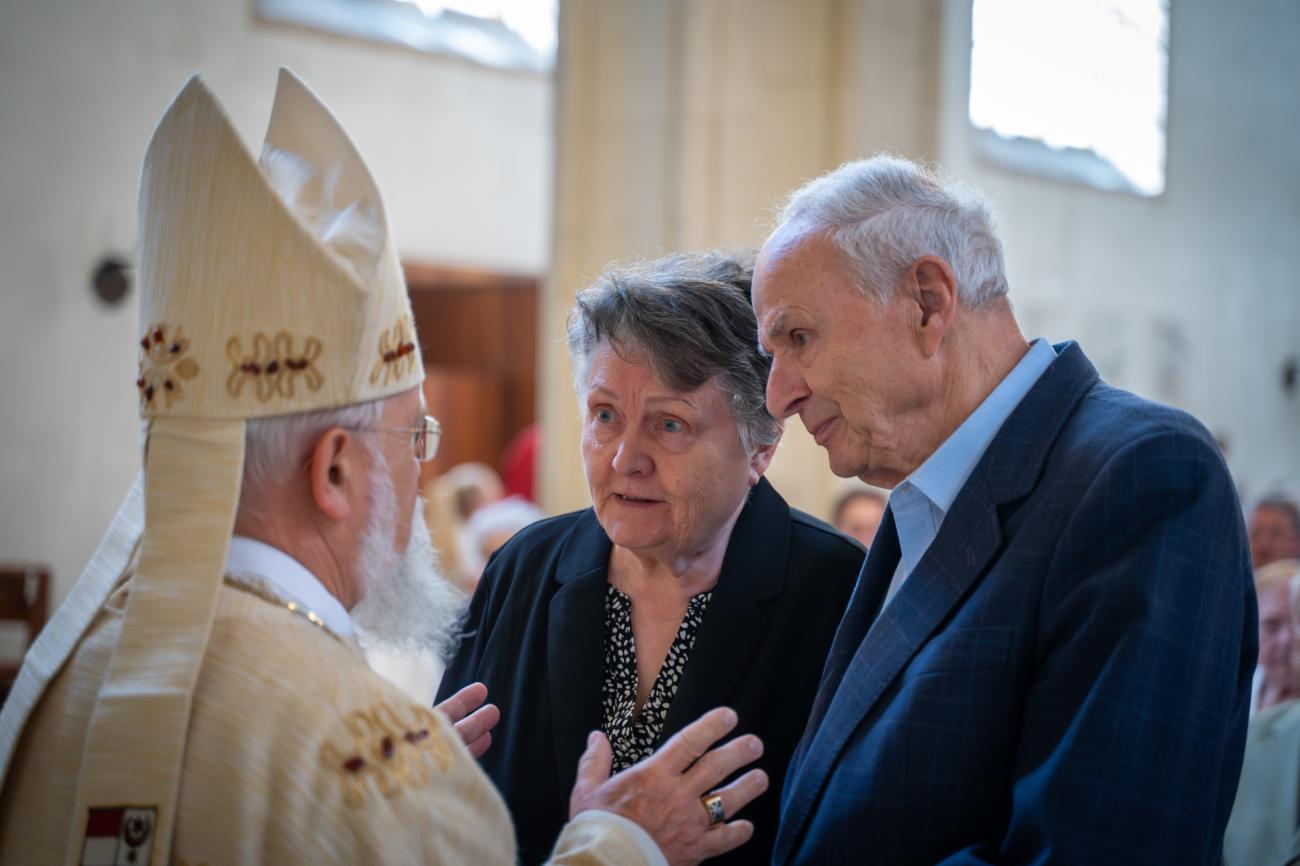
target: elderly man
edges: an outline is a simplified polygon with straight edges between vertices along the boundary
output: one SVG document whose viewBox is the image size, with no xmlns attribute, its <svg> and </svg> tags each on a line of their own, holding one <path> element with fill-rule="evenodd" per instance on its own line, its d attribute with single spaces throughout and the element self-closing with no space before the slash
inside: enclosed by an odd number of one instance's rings
<svg viewBox="0 0 1300 866">
<path fill-rule="evenodd" d="M 1248 529 L 1253 566 L 1258 569 L 1280 560 L 1300 559 L 1300 509 L 1293 500 L 1281 495 L 1271 495 L 1257 502 L 1249 517 Z"/>
<path fill-rule="evenodd" d="M 1259 620 L 1258 663 L 1252 696 L 1252 714 L 1300 697 L 1300 680 L 1296 655 L 1300 645 L 1295 639 L 1296 623 L 1294 619 L 1292 581 L 1295 576 L 1295 559 L 1275 560 L 1255 571 L 1255 586 Z"/>
<path fill-rule="evenodd" d="M 1001 247 L 987 206 L 906 160 L 879 157 L 846 165 L 794 192 L 757 262 L 753 298 L 763 345 L 773 356 L 767 403 L 777 418 L 798 414 L 838 475 L 892 488 L 890 502 L 831 651 L 810 721 L 785 783 L 775 863 L 869 862 L 875 864 L 1105 863 L 1204 864 L 1217 861 L 1240 767 L 1256 645 L 1254 600 L 1244 527 L 1230 478 L 1212 438 L 1191 417 L 1105 385 L 1078 345 L 1024 339 L 1008 302 Z"/>
<path fill-rule="evenodd" d="M 1300 862 L 1300 740 L 1300 705 L 1293 690 L 1284 700 L 1260 707 L 1260 712 L 1252 718 L 1248 731 L 1239 789 L 1225 833 L 1223 866 L 1284 866 Z M 1288 652 L 1299 645 L 1300 593 L 1296 593 L 1296 581 L 1300 579 L 1300 561 L 1281 559 L 1260 569 L 1255 580 L 1260 593 L 1261 637 L 1261 665 L 1263 669 L 1267 643 L 1272 642 L 1271 652 Z M 1285 604 L 1284 626 L 1271 634 L 1261 625 L 1276 604 Z"/>
<path fill-rule="evenodd" d="M 421 405 L 423 372 L 402 276 L 377 190 L 343 130 L 298 80 L 283 72 L 260 161 L 248 154 L 211 94 L 195 77 L 166 112 L 146 155 L 140 199 L 142 339 L 137 387 L 147 427 L 143 496 L 134 490 L 85 574 L 30 654 L 0 721 L 0 863 L 195 864 L 515 863 L 514 833 L 502 800 L 473 758 L 487 747 L 494 709 L 468 714 L 485 697 L 482 685 L 467 687 L 444 708 L 462 727 L 409 700 L 364 666 L 353 626 L 400 643 L 446 640 L 455 605 L 435 573 L 416 493 L 418 462 L 432 456 L 438 430 Z M 729 817 L 764 789 L 764 777 L 754 770 L 715 790 L 762 749 L 754 736 L 705 752 L 737 723 L 731 710 L 716 710 L 687 728 L 642 766 L 610 778 L 610 746 L 599 734 L 589 737 L 570 800 L 570 817 L 551 856 L 554 863 L 693 863 L 741 844 L 753 830 L 745 821 L 712 821 L 703 794 Z"/>
</svg>

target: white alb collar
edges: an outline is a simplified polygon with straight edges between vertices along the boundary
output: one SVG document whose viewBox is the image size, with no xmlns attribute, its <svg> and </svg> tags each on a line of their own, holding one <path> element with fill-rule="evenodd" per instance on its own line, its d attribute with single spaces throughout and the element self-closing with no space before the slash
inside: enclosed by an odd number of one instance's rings
<svg viewBox="0 0 1300 866">
<path fill-rule="evenodd" d="M 231 538 L 226 565 L 227 573 L 263 579 L 288 600 L 294 601 L 316 614 L 330 631 L 341 637 L 349 637 L 355 632 L 349 613 L 342 605 L 306 567 L 284 552 L 263 542 L 247 537 L 237 535 Z"/>
</svg>

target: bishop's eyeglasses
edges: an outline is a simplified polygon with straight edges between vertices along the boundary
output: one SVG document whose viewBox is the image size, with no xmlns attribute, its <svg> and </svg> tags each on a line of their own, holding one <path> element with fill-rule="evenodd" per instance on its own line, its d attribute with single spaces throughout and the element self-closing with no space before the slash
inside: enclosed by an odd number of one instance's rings
<svg viewBox="0 0 1300 866">
<path fill-rule="evenodd" d="M 348 429 L 364 432 L 375 432 L 410 435 L 415 458 L 418 462 L 429 462 L 436 455 L 441 435 L 441 428 L 439 422 L 434 417 L 425 415 L 421 422 L 412 427 L 382 428 L 361 427 Z"/>
</svg>

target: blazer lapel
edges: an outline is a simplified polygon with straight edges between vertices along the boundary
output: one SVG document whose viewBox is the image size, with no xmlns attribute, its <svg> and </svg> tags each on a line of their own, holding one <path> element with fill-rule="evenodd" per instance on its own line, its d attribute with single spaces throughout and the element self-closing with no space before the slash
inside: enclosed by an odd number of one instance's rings
<svg viewBox="0 0 1300 866">
<path fill-rule="evenodd" d="M 825 663 L 818 690 L 804 734 L 791 762 L 790 771 L 794 772 L 823 719 L 847 668 L 857 652 L 868 630 L 878 615 L 894 573 L 901 558 L 901 549 L 892 510 L 887 505 L 874 542 L 869 550 L 848 605 L 838 627 Z"/>
<path fill-rule="evenodd" d="M 999 547 L 1001 539 L 994 506 L 968 488 L 960 496 L 934 543 L 853 651 L 840 678 L 824 677 L 817 705 L 831 692 L 820 723 L 814 718 L 806 732 L 799 762 L 792 772 L 782 813 L 782 824 L 774 863 L 785 862 L 847 741 L 878 702 L 884 691 L 968 592 Z M 881 583 L 881 575 L 872 575 L 875 584 Z M 871 567 L 870 556 L 863 576 Z M 889 575 L 882 579 L 887 587 Z"/>
<path fill-rule="evenodd" d="M 559 790 L 567 794 L 575 782 L 577 762 L 585 748 L 587 735 L 601 724 L 605 606 L 608 561 L 611 544 L 590 510 L 567 542 L 557 567 L 555 580 L 562 584 L 551 600 L 548 613 L 547 657 L 556 768 Z"/>
<path fill-rule="evenodd" d="M 719 576 L 681 680 L 665 720 L 662 736 L 665 740 L 709 710 L 727 703 L 748 666 L 748 662 L 761 643 L 769 622 L 760 602 L 780 596 L 784 583 L 789 542 L 789 506 L 764 478 L 753 488 L 732 532 Z"/>
<path fill-rule="evenodd" d="M 1027 494 L 1037 480 L 1046 454 L 1084 393 L 1097 381 L 1096 371 L 1073 342 L 1056 346 L 1059 355 L 999 431 L 947 514 L 936 538 L 894 598 L 857 645 L 840 678 L 824 677 L 823 687 L 833 690 L 819 724 L 810 724 L 801 749 L 802 759 L 789 778 L 774 863 L 786 863 L 845 744 L 877 705 L 885 691 L 925 642 L 934 634 L 982 576 L 1003 542 L 997 506 Z M 863 576 L 872 566 L 870 555 Z"/>
</svg>

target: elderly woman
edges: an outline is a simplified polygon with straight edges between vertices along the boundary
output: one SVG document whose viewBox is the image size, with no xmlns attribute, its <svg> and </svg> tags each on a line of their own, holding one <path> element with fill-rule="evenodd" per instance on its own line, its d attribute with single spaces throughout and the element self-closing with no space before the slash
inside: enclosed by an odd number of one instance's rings
<svg viewBox="0 0 1300 866">
<path fill-rule="evenodd" d="M 764 409 L 768 360 L 760 352 L 749 298 L 751 261 L 713 255 L 672 257 L 610 273 L 579 295 L 569 321 L 569 345 L 583 421 L 581 448 L 593 508 L 536 523 L 516 536 L 490 560 L 473 600 L 462 645 L 439 689 L 445 695 L 476 680 L 486 683 L 503 716 L 483 764 L 514 813 L 523 864 L 543 861 L 567 815 L 576 764 L 591 730 L 602 729 L 610 739 L 615 771 L 643 759 L 668 737 L 705 711 L 724 704 L 738 711 L 741 731 L 761 736 L 771 789 L 741 815 L 754 823 L 755 837 L 722 862 L 768 863 L 775 836 L 782 780 L 809 713 L 827 651 L 863 559 L 862 546 L 790 507 L 763 477 L 782 430 Z"/>
</svg>

